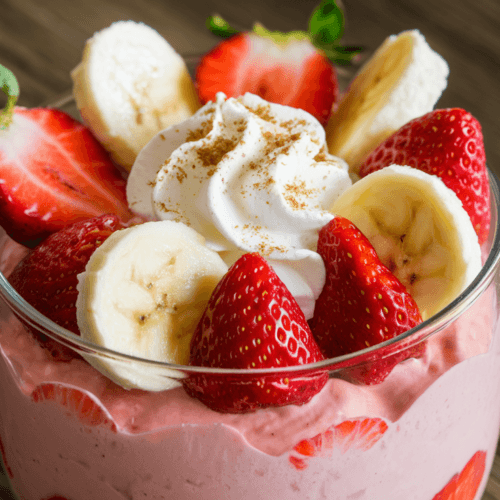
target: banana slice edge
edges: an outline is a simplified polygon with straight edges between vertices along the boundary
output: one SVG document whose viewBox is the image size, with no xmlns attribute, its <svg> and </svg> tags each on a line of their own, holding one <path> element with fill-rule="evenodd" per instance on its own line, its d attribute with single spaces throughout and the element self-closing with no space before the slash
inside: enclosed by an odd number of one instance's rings
<svg viewBox="0 0 500 500">
<path fill-rule="evenodd" d="M 177 364 L 187 364 L 189 356 L 189 342 L 213 290 L 228 268 L 217 253 L 205 247 L 203 237 L 184 224 L 172 221 L 154 221 L 115 232 L 94 252 L 84 272 L 78 276 L 77 319 L 82 338 L 112 350 L 144 359 Z M 85 356 L 88 362 L 106 376 L 123 387 L 157 391 L 169 389 L 178 385 L 177 379 L 182 375 L 177 371 L 133 361 L 128 362 L 89 354 Z"/>
</svg>

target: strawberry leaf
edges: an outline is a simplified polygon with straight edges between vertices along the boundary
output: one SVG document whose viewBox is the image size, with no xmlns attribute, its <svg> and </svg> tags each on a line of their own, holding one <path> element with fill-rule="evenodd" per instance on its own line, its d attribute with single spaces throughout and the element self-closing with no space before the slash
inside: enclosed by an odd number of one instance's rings
<svg viewBox="0 0 500 500">
<path fill-rule="evenodd" d="M 5 108 L 0 113 L 0 130 L 5 129 L 8 127 L 12 120 L 13 109 L 17 101 L 20 92 L 17 80 L 13 73 L 7 68 L 0 64 L 0 89 L 7 95 L 7 103 Z"/>
<path fill-rule="evenodd" d="M 350 65 L 355 57 L 365 49 L 360 46 L 342 46 L 338 45 L 331 47 L 326 47 L 322 49 L 325 54 L 334 64 L 339 65 L 345 66 Z"/>
<path fill-rule="evenodd" d="M 239 31 L 231 27 L 228 22 L 224 20 L 221 16 L 215 15 L 208 18 L 206 23 L 209 30 L 214 34 L 222 38 L 229 38 L 235 34 L 239 33 Z"/>
<path fill-rule="evenodd" d="M 309 21 L 309 32 L 314 43 L 319 47 L 322 45 L 331 45 L 338 41 L 342 37 L 344 29 L 344 16 L 342 11 L 336 4 L 336 0 L 323 0 L 319 6 L 314 10 Z"/>
<path fill-rule="evenodd" d="M 357 46 L 343 46 L 339 44 L 344 31 L 344 15 L 342 9 L 336 4 L 336 0 L 323 0 L 319 6 L 314 10 L 309 21 L 309 34 L 311 41 L 317 49 L 323 51 L 330 61 L 338 65 L 349 65 L 355 56 L 361 52 L 364 48 Z"/>
</svg>

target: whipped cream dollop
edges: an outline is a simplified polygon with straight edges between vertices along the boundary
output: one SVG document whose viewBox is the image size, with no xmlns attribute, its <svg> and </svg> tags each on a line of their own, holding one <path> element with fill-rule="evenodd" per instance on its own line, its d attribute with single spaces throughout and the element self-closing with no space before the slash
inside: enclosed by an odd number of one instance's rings
<svg viewBox="0 0 500 500">
<path fill-rule="evenodd" d="M 265 257 L 293 294 L 307 318 L 312 317 L 315 302 L 323 287 L 325 279 L 324 263 L 316 250 L 318 231 L 334 217 L 328 209 L 341 193 L 351 185 L 347 163 L 327 153 L 324 129 L 318 121 L 305 111 L 268 102 L 252 94 L 226 99 L 225 94 L 219 93 L 215 102 L 209 102 L 189 119 L 157 134 L 138 155 L 128 180 L 127 197 L 132 210 L 148 218 L 183 222 L 205 237 L 207 246 L 220 253 L 229 266 L 245 252 L 258 252 Z"/>
</svg>

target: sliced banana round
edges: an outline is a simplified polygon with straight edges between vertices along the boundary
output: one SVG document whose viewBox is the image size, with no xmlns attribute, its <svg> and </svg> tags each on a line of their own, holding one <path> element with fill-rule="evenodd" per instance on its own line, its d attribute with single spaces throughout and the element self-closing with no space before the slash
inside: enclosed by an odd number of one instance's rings
<svg viewBox="0 0 500 500">
<path fill-rule="evenodd" d="M 351 173 L 357 174 L 364 158 L 380 143 L 407 122 L 432 110 L 447 84 L 448 66 L 445 60 L 430 48 L 422 34 L 416 29 L 388 37 L 359 71 L 341 100 L 337 109 L 332 115 L 326 129 L 327 142 L 331 154 L 341 157 L 349 164 Z"/>
<path fill-rule="evenodd" d="M 192 229 L 181 223 L 170 221 L 157 221 L 135 226 L 115 232 L 94 253 L 88 263 L 85 272 L 79 275 L 77 307 L 77 321 L 83 338 L 101 346 L 136 357 L 177 364 L 188 364 L 190 340 L 214 289 L 228 268 L 218 254 L 205 246 L 203 237 Z M 155 370 L 144 363 L 131 362 L 127 363 L 88 355 L 88 360 L 94 367 L 123 387 L 157 391 L 167 389 L 175 385 L 179 374 L 172 370 Z"/>
<path fill-rule="evenodd" d="M 158 131 L 180 122 L 192 115 L 200 106 L 195 87 L 182 58 L 157 31 L 144 24 L 131 21 L 119 21 L 97 33 L 86 42 L 81 63 L 72 71 L 73 93 L 82 118 L 117 163 L 130 170 L 139 151 Z"/>
<path fill-rule="evenodd" d="M 355 224 L 371 242 L 381 260 L 406 287 L 416 302 L 424 319 L 431 317 L 456 298 L 472 281 L 481 270 L 481 253 L 477 237 L 469 217 L 457 196 L 437 177 L 407 166 L 392 165 L 363 178 L 342 194 L 330 209 L 332 213 L 345 217 Z"/>
</svg>

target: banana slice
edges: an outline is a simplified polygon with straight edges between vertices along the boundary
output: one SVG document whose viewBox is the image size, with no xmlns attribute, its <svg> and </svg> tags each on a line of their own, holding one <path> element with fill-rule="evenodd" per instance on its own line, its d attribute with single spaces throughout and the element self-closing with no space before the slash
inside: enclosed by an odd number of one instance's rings
<svg viewBox="0 0 500 500">
<path fill-rule="evenodd" d="M 204 246 L 204 238 L 195 231 L 181 223 L 170 221 L 159 221 L 146 223 L 115 232 L 94 252 L 84 272 L 78 278 L 77 321 L 83 338 L 110 349 L 138 357 L 178 364 L 188 364 L 190 339 L 214 289 L 228 269 L 218 254 Z M 137 363 L 126 363 L 88 356 L 88 361 L 97 369 L 123 387 L 157 391 L 167 389 L 176 384 L 174 378 L 180 375 L 168 370 L 154 370 Z"/>
<path fill-rule="evenodd" d="M 417 303 L 423 318 L 429 318 L 451 302 L 469 285 L 481 269 L 481 253 L 477 237 L 469 217 L 457 196 L 437 177 L 409 167 L 392 165 L 363 178 L 342 194 L 329 210 L 333 213 L 345 217 L 355 224 L 370 241 L 382 261 L 406 287 Z"/>
<path fill-rule="evenodd" d="M 191 116 L 200 106 L 194 85 L 183 60 L 158 32 L 144 24 L 131 21 L 119 21 L 97 33 L 88 40 L 84 49 L 82 61 L 72 72 L 74 96 L 82 118 L 118 164 L 130 170 L 139 151 L 158 131 L 180 122 Z"/>
<path fill-rule="evenodd" d="M 327 143 L 331 154 L 342 157 L 349 165 L 351 173 L 357 174 L 362 161 L 380 143 L 407 122 L 432 110 L 447 84 L 448 66 L 445 60 L 431 49 L 420 32 L 416 30 L 412 30 L 388 37 L 361 69 L 352 82 L 329 121 L 326 130 Z"/>
</svg>

